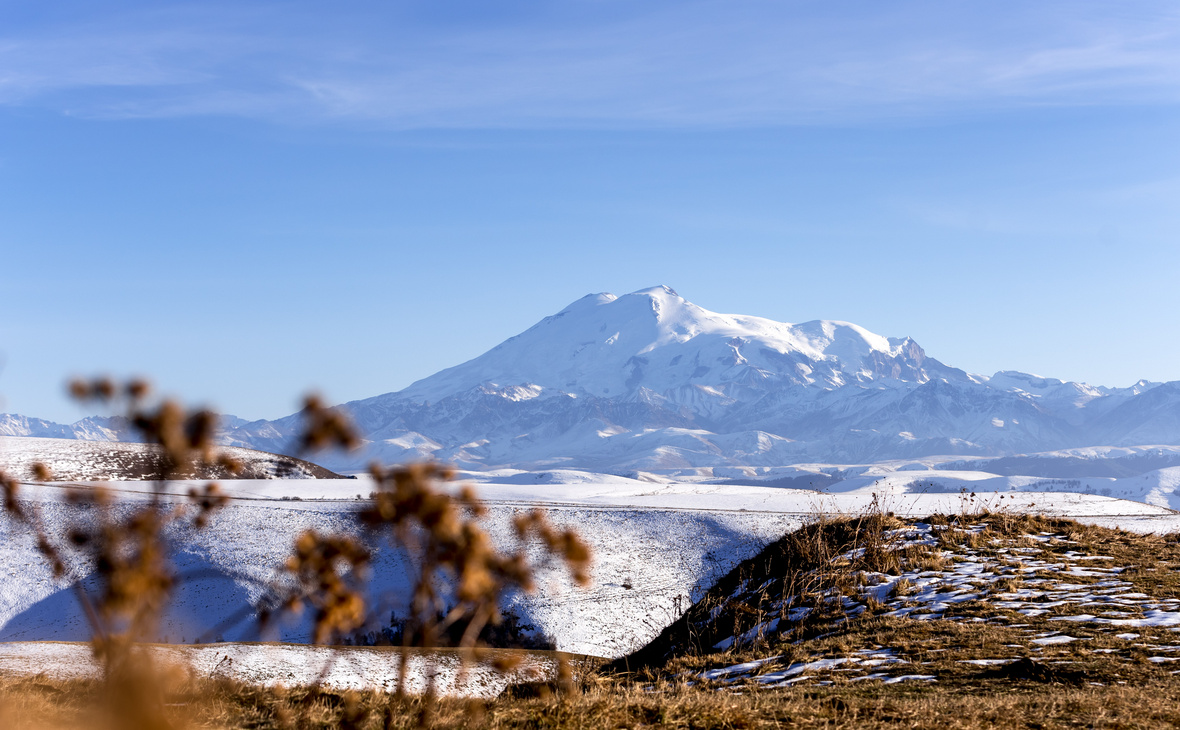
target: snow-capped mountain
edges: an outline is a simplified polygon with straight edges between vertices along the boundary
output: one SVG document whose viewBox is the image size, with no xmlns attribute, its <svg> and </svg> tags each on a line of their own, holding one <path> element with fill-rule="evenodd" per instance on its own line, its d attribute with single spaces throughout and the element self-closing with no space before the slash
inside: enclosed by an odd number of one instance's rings
<svg viewBox="0 0 1180 730">
<path fill-rule="evenodd" d="M 890 378 L 926 382 L 931 376 L 924 366 L 939 374 L 963 379 L 967 376 L 928 359 L 912 339 L 887 339 L 850 323 L 822 321 L 793 325 L 756 317 L 716 314 L 688 302 L 666 287 L 657 287 L 618 297 L 611 294 L 590 295 L 469 362 L 413 384 L 397 396 L 420 402 L 435 402 L 482 385 L 503 390 L 504 396 L 518 401 L 539 397 L 546 391 L 606 398 L 657 397 L 697 409 L 701 403 L 726 403 L 750 394 L 793 385 L 820 390 Z"/>
<path fill-rule="evenodd" d="M 477 469 L 498 466 L 624 470 L 732 465 L 776 465 L 804 461 L 855 462 L 936 454 L 1003 455 L 1099 444 L 1180 443 L 1180 407 L 1170 394 L 1177 388 L 1142 382 L 1126 389 L 1100 388 L 1014 372 L 975 376 L 930 358 L 912 338 L 886 338 L 849 323 L 830 321 L 789 324 L 751 316 L 717 314 L 690 303 L 665 286 L 617 297 L 606 293 L 586 296 L 477 358 L 417 382 L 402 391 L 345 404 L 371 442 L 366 453 L 348 463 L 325 460 L 336 467 L 361 466 L 369 457 L 389 461 L 434 458 Z M 234 443 L 280 451 L 297 421 L 291 418 L 250 424 L 228 433 Z"/>
<path fill-rule="evenodd" d="M 90 441 L 134 441 L 137 437 L 129 422 L 124 417 L 89 417 L 68 425 L 60 424 L 40 419 L 13 414 L 0 414 L 0 436 L 72 439 Z"/>
<path fill-rule="evenodd" d="M 789 324 L 752 316 L 717 314 L 692 304 L 667 287 L 656 287 L 617 297 L 611 294 L 588 295 L 471 361 L 439 372 L 400 391 L 344 404 L 369 441 L 363 454 L 320 459 L 334 469 L 362 468 L 371 458 L 389 462 L 433 458 L 471 469 L 563 467 L 615 471 L 742 465 L 767 466 L 811 461 L 860 462 L 941 454 L 996 456 L 1087 446 L 1180 443 L 1180 383 L 1139 383 L 1130 388 L 1103 388 L 1008 371 L 985 378 L 942 364 L 909 338 L 886 338 L 847 322 L 826 321 Z M 226 443 L 282 453 L 290 448 L 298 416 L 226 426 Z"/>
</svg>

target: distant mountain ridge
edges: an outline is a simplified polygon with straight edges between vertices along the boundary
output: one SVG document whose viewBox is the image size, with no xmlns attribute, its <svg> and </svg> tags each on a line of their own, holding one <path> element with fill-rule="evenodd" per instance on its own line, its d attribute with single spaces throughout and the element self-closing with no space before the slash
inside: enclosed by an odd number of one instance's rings
<svg viewBox="0 0 1180 730">
<path fill-rule="evenodd" d="M 934 359 L 910 338 L 885 338 L 851 323 L 822 320 L 793 325 L 752 316 L 716 314 L 690 303 L 666 286 L 621 295 L 591 294 L 472 360 L 416 382 L 404 390 L 344 404 L 368 440 L 363 453 L 320 460 L 334 470 L 360 468 L 371 459 L 394 462 L 431 457 L 472 470 L 505 467 L 529 469 L 560 468 L 615 471 L 721 466 L 769 466 L 804 462 L 853 463 L 934 455 L 1001 456 L 1098 445 L 1180 444 L 1180 383 L 1139 383 L 1129 388 L 1104 388 L 1005 370 L 990 377 L 970 374 Z M 225 443 L 280 453 L 288 451 L 299 422 L 295 415 L 273 421 L 230 422 L 224 430 Z M 119 425 L 88 419 L 68 427 L 3 415 L 0 433 L 31 436 L 39 428 L 77 429 L 77 438 L 122 437 Z"/>
<path fill-rule="evenodd" d="M 69 439 L 33 437 L 0 440 L 0 469 L 13 478 L 27 480 L 36 478 L 35 463 L 47 465 L 56 481 L 160 480 L 166 478 L 168 471 L 163 449 L 157 445 L 134 442 L 115 442 L 99 439 Z M 223 448 L 223 454 L 238 460 L 239 469 L 233 472 L 218 463 L 197 463 L 176 477 L 193 479 L 332 479 L 341 477 L 315 464 L 296 458 L 233 447 Z"/>
<path fill-rule="evenodd" d="M 0 414 L 0 436 L 72 439 L 94 441 L 119 441 L 128 442 L 138 440 L 127 419 L 121 417 L 107 417 L 95 416 L 82 419 L 72 424 L 64 425 L 40 419 L 13 414 Z"/>
</svg>

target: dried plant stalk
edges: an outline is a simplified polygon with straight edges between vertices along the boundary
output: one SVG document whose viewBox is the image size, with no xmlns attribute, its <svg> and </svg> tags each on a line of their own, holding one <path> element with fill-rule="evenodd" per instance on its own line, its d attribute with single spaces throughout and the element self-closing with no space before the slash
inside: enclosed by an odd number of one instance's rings
<svg viewBox="0 0 1180 730">
<path fill-rule="evenodd" d="M 217 418 L 210 410 L 187 410 L 172 399 L 150 403 L 151 389 L 143 379 L 119 385 L 108 378 L 70 382 L 69 391 L 78 400 L 122 405 L 145 442 L 161 446 L 165 459 L 165 478 L 159 481 L 145 506 L 117 508 L 109 491 L 98 487 L 71 491 L 67 499 L 91 518 L 73 525 L 62 535 L 50 535 L 35 507 L 20 500 L 20 483 L 0 473 L 5 513 L 30 530 L 56 578 L 70 578 L 91 625 L 93 653 L 104 669 L 104 694 L 123 727 L 170 728 L 163 711 L 164 676 L 137 644 L 153 636 L 178 579 L 170 562 L 164 530 L 184 519 L 199 530 L 230 500 L 214 482 L 187 491 L 192 511 L 170 500 L 165 489 L 167 481 L 187 477 L 198 466 L 215 464 L 235 473 L 242 465 L 215 452 Z M 500 621 L 500 597 L 508 590 L 532 591 L 535 568 L 528 555 L 529 544 L 539 545 L 546 559 L 561 559 L 579 585 L 589 583 L 590 548 L 571 530 L 556 530 L 539 509 L 520 516 L 513 523 L 517 550 L 504 554 L 497 550 L 479 523 L 486 509 L 468 487 L 453 492 L 439 486 L 454 475 L 439 465 L 420 464 L 394 469 L 372 466 L 376 489 L 358 517 L 373 538 L 387 538 L 404 549 L 418 562 L 410 597 L 411 619 L 404 634 L 398 694 L 404 692 L 408 649 L 438 647 L 448 631 L 462 627 L 458 644 L 466 660 L 478 657 L 483 629 Z M 313 610 L 313 640 L 319 644 L 332 643 L 370 621 L 364 582 L 372 559 L 369 549 L 355 536 L 307 531 L 298 538 L 280 571 L 287 579 L 274 607 L 258 609 L 264 624 L 278 613 Z M 355 447 L 360 441 L 346 415 L 310 395 L 303 404 L 305 431 L 298 440 L 300 450 Z M 89 567 L 99 589 L 87 592 L 69 566 Z M 419 721 L 428 723 L 435 695 L 432 677 Z M 51 481 L 52 471 L 41 463 L 34 468 L 38 481 Z M 496 668 L 508 671 L 512 662 L 501 659 Z"/>
</svg>

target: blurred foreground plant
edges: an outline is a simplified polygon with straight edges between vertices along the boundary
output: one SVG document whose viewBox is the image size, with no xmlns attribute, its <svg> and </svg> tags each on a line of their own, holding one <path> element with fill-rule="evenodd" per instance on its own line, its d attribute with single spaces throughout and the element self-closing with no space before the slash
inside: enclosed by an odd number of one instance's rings
<svg viewBox="0 0 1180 730">
<path fill-rule="evenodd" d="M 146 443 L 161 447 L 165 472 L 143 505 L 117 505 L 110 492 L 98 486 L 67 491 L 66 502 L 76 506 L 74 523 L 59 534 L 51 534 L 35 503 L 20 499 L 20 483 L 0 473 L 6 514 L 30 531 L 57 579 L 69 579 L 90 624 L 93 652 L 103 671 L 104 699 L 118 727 L 173 728 L 164 711 L 165 697 L 176 675 L 158 667 L 138 643 L 152 639 L 178 578 L 171 565 L 164 529 L 186 520 L 199 530 L 229 501 L 213 481 L 192 490 L 180 501 L 167 492 L 167 481 L 185 478 L 210 465 L 235 474 L 242 465 L 215 452 L 217 417 L 208 410 L 189 411 L 173 400 L 151 401 L 148 383 L 136 379 L 120 386 L 109 379 L 77 380 L 68 386 L 74 399 L 125 407 L 128 419 Z M 479 658 L 482 628 L 500 621 L 500 597 L 507 590 L 532 591 L 534 568 L 528 553 L 529 544 L 540 545 L 545 559 L 562 559 L 579 585 L 588 583 L 589 549 L 572 530 L 556 531 L 539 510 L 527 513 L 514 520 L 517 550 L 501 555 L 478 523 L 485 510 L 468 487 L 453 494 L 435 485 L 452 477 L 450 470 L 430 464 L 391 469 L 373 465 L 370 472 L 377 487 L 358 517 L 372 539 L 389 539 L 415 560 L 416 574 L 409 598 L 412 614 L 403 638 L 398 693 L 404 694 L 409 649 L 438 647 L 449 629 L 463 625 L 458 644 L 466 660 Z M 309 529 L 296 540 L 267 606 L 258 606 L 258 617 L 265 626 L 282 614 L 312 608 L 314 640 L 318 644 L 332 643 L 371 620 L 364 584 L 372 553 L 360 539 L 350 534 L 322 534 Z M 303 408 L 304 431 L 298 438 L 299 451 L 354 447 L 361 442 L 346 416 L 309 396 Z M 428 723 L 435 693 L 432 673 L 418 722 Z M 52 482 L 51 469 L 40 463 L 33 468 L 38 481 Z M 93 575 L 98 588 L 88 592 L 81 579 Z M 512 663 L 500 659 L 495 666 L 504 672 Z"/>
<path fill-rule="evenodd" d="M 72 510 L 74 520 L 58 534 L 51 534 L 35 502 L 22 502 L 17 481 L 0 475 L 7 515 L 34 534 L 38 549 L 50 565 L 55 579 L 68 579 L 90 626 L 93 653 L 102 668 L 105 704 L 120 726 L 143 728 L 171 728 L 163 710 L 163 692 L 175 674 L 155 665 L 150 654 L 139 647 L 138 642 L 154 639 L 159 620 L 177 580 L 169 559 L 164 530 L 173 524 L 188 519 L 198 530 L 206 525 L 211 514 L 227 502 L 216 483 L 208 483 L 201 489 L 193 488 L 188 496 L 197 509 L 166 497 L 164 480 L 158 482 L 144 504 L 117 506 L 109 491 L 100 487 L 70 488 L 64 501 L 80 509 Z M 188 411 L 172 399 L 149 403 L 150 388 L 144 381 L 134 380 L 121 387 L 106 379 L 71 382 L 70 394 L 78 400 L 124 405 L 133 426 L 145 441 L 162 447 L 166 477 L 187 473 L 202 464 L 214 464 L 234 472 L 239 466 L 230 459 L 219 459 L 212 448 L 217 418 L 207 411 Z M 45 464 L 35 464 L 33 471 L 39 482 L 52 481 L 52 472 Z M 82 580 L 90 576 L 96 586 L 88 591 Z"/>
<path fill-rule="evenodd" d="M 540 545 L 544 558 L 564 561 L 577 585 L 589 584 L 590 549 L 572 530 L 554 530 L 540 509 L 518 516 L 513 524 L 517 545 L 513 553 L 500 553 L 479 523 L 486 511 L 469 486 L 452 493 L 438 486 L 454 477 L 452 470 L 431 463 L 389 469 L 374 463 L 369 471 L 376 488 L 359 516 L 374 540 L 388 539 L 414 561 L 415 575 L 409 598 L 410 614 L 403 635 L 398 693 L 404 694 L 410 648 L 438 648 L 456 625 L 463 627 L 457 644 L 467 662 L 479 658 L 484 647 L 479 637 L 484 627 L 501 622 L 500 599 L 509 590 L 533 591 L 535 566 L 529 556 L 529 544 Z M 295 552 L 284 566 L 294 585 L 281 604 L 285 611 L 298 610 L 307 603 L 314 609 L 314 635 L 316 643 L 335 642 L 370 619 L 358 574 L 369 565 L 369 551 L 348 535 L 322 535 L 310 530 L 297 539 Z M 340 412 L 325 408 L 317 397 L 308 397 L 303 412 L 307 430 L 299 441 L 305 450 L 334 447 L 353 448 L 361 440 Z M 496 668 L 508 672 L 514 665 L 499 656 Z M 434 679 L 431 673 L 426 695 L 435 695 Z"/>
</svg>

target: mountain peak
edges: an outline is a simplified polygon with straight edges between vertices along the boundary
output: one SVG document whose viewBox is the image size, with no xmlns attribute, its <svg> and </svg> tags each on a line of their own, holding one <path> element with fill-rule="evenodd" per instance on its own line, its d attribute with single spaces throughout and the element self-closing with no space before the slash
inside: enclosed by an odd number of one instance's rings
<svg viewBox="0 0 1180 730">
<path fill-rule="evenodd" d="M 682 302 L 686 301 L 674 290 L 666 285 L 659 285 L 632 292 L 621 297 L 609 292 L 604 292 L 588 294 L 573 302 L 557 314 L 562 315 L 568 312 L 610 304 L 620 300 L 632 300 L 644 298 L 654 301 L 663 301 L 674 299 Z"/>
<path fill-rule="evenodd" d="M 665 285 L 659 285 L 632 292 L 625 296 L 647 296 L 653 298 L 658 298 L 673 297 L 679 299 L 684 299 L 673 289 Z"/>
<path fill-rule="evenodd" d="M 753 316 L 721 314 L 694 305 L 665 284 L 618 296 L 606 293 L 587 295 L 473 360 L 419 381 L 399 394 L 417 403 L 434 402 L 468 391 L 497 392 L 507 388 L 539 386 L 537 393 L 624 399 L 657 397 L 676 403 L 705 397 L 726 400 L 755 397 L 785 384 L 826 389 L 883 379 L 925 382 L 929 377 L 923 369 L 924 353 L 909 338 L 890 340 L 851 323 L 829 320 L 792 324 Z"/>
<path fill-rule="evenodd" d="M 516 468 L 671 469 L 725 466 L 773 466 L 838 459 L 847 463 L 942 454 L 1003 454 L 1062 448 L 1089 443 L 1180 443 L 1180 421 L 1176 417 L 1180 383 L 1163 385 L 1142 382 L 1131 388 L 1096 388 L 1015 371 L 1001 371 L 990 377 L 970 375 L 927 356 L 911 337 L 885 338 L 847 321 L 817 320 L 794 324 L 753 316 L 715 313 L 687 301 L 668 286 L 656 286 L 619 296 L 607 293 L 589 294 L 472 360 L 439 372 L 403 390 L 345 405 L 372 445 L 364 457 L 347 457 L 349 470 L 377 457 L 381 461 L 434 458 L 474 468 L 509 466 Z M 229 425 L 231 443 L 279 451 L 294 437 L 298 416 L 277 421 Z M 30 435 L 54 426 L 0 415 L 0 434 Z M 111 437 L 82 435 L 76 425 L 66 429 L 76 438 Z"/>
</svg>

